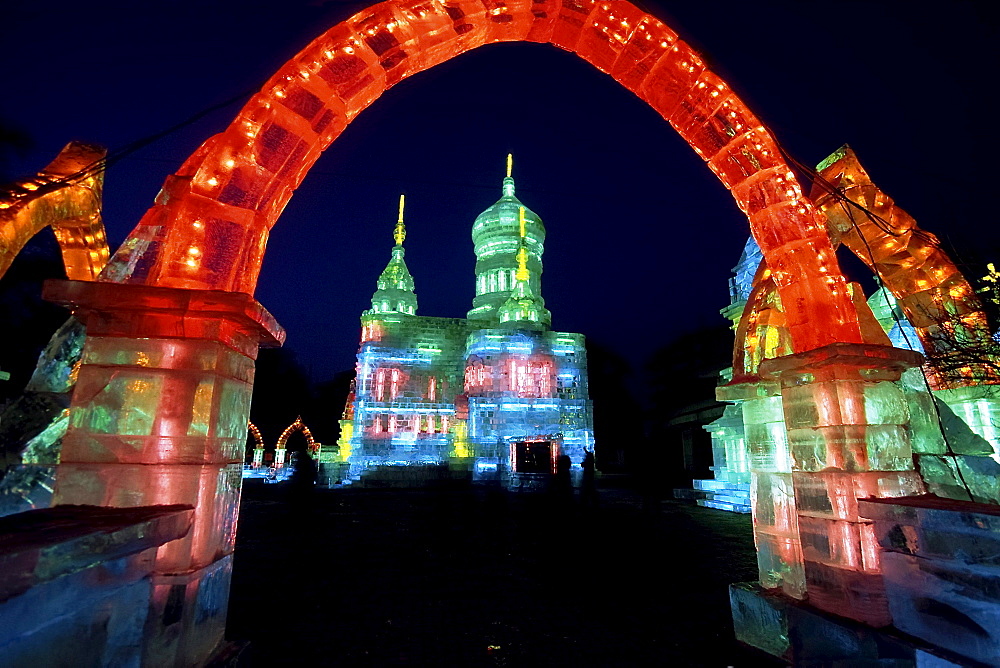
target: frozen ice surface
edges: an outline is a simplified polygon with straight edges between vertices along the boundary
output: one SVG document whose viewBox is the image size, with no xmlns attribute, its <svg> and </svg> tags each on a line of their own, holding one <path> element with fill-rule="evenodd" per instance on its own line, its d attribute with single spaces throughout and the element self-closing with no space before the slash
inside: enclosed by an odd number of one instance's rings
<svg viewBox="0 0 1000 668">
<path fill-rule="evenodd" d="M 932 498 L 861 502 L 861 513 L 872 518 L 881 550 L 882 572 L 894 625 L 904 632 L 961 655 L 991 665 L 1000 665 L 1000 508 L 994 506 Z"/>
</svg>

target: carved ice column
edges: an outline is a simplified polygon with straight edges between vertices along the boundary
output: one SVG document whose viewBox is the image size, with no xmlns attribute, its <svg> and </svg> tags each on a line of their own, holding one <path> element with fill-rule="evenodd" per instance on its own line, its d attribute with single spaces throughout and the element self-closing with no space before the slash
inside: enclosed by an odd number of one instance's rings
<svg viewBox="0 0 1000 668">
<path fill-rule="evenodd" d="M 53 503 L 123 507 L 187 503 L 195 506 L 193 527 L 186 537 L 163 545 L 157 553 L 151 606 L 145 634 L 144 665 L 198 665 L 223 638 L 254 368 L 259 344 L 281 345 L 285 332 L 249 294 L 77 281 L 48 281 L 43 292 L 46 299 L 71 307 L 88 331 L 71 408 L 69 430 L 64 440 Z"/>
<path fill-rule="evenodd" d="M 742 405 L 747 466 L 751 474 L 751 506 L 760 582 L 766 589 L 781 589 L 786 595 L 800 599 L 805 598 L 805 575 L 792 480 L 792 466 L 782 408 L 782 398 L 778 382 L 771 380 L 756 380 L 727 385 L 717 388 L 717 399 Z"/>
<path fill-rule="evenodd" d="M 871 522 L 859 519 L 857 499 L 923 495 L 924 484 L 913 466 L 907 402 L 898 381 L 905 368 L 920 366 L 921 354 L 879 345 L 836 343 L 815 350 L 769 360 L 760 365 L 761 376 L 777 378 L 780 388 L 791 463 L 794 502 L 803 558 L 808 602 L 816 607 L 880 627 L 891 622 L 882 581 L 878 549 Z"/>
</svg>

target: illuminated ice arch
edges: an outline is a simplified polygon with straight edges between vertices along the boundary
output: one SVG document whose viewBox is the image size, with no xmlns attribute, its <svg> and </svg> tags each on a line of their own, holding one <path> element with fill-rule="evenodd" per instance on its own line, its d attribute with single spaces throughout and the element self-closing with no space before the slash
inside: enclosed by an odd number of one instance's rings
<svg viewBox="0 0 1000 668">
<path fill-rule="evenodd" d="M 260 430 L 253 423 L 248 420 L 247 424 L 249 435 L 253 437 L 254 443 L 252 466 L 255 468 L 262 466 L 264 451 L 266 447 Z"/>
<path fill-rule="evenodd" d="M 981 360 L 962 370 L 951 359 L 959 346 L 982 346 L 990 331 L 988 318 L 971 284 L 939 244 L 935 236 L 921 229 L 915 220 L 874 183 L 849 147 L 844 146 L 820 163 L 811 198 L 829 222 L 827 226 L 833 246 L 843 245 L 871 269 L 902 309 L 906 321 L 919 338 L 899 347 L 913 348 L 918 345 L 932 353 L 924 366 L 933 389 L 957 388 L 997 381 L 992 365 Z M 786 315 L 776 289 L 773 273 L 764 261 L 758 267 L 737 329 L 733 357 L 734 380 L 754 379 L 763 360 L 791 354 L 796 348 L 786 324 Z M 891 344 L 871 314 L 867 314 L 868 326 L 862 328 L 867 343 L 886 345 Z M 865 300 L 858 285 L 852 296 L 856 303 Z"/>
<path fill-rule="evenodd" d="M 835 342 L 861 342 L 857 317 L 821 217 L 781 156 L 774 138 L 744 103 L 675 32 L 659 20 L 625 1 L 559 0 L 497 2 L 493 0 L 397 0 L 373 5 L 325 32 L 282 67 L 246 105 L 225 131 L 210 138 L 164 184 L 161 193 L 115 256 L 100 280 L 166 287 L 254 293 L 270 228 L 313 163 L 355 116 L 391 86 L 403 79 L 484 44 L 513 41 L 548 43 L 574 53 L 611 76 L 658 111 L 691 146 L 732 193 L 772 269 L 797 350 L 804 351 Z"/>
<path fill-rule="evenodd" d="M 286 446 L 288 438 L 295 432 L 301 432 L 306 440 L 308 453 L 312 456 L 316 456 L 318 452 L 319 446 L 315 441 L 309 429 L 302 420 L 301 416 L 297 416 L 296 420 L 283 430 L 276 443 L 275 464 L 278 468 L 284 465 L 286 456 Z"/>
<path fill-rule="evenodd" d="M 59 245 L 67 277 L 73 280 L 94 281 L 108 262 L 109 249 L 101 214 L 104 170 L 107 152 L 104 148 L 79 142 L 69 142 L 49 165 L 35 176 L 11 184 L 6 195 L 0 197 L 0 277 L 2 277 L 29 240 L 46 227 L 51 228 Z"/>
</svg>

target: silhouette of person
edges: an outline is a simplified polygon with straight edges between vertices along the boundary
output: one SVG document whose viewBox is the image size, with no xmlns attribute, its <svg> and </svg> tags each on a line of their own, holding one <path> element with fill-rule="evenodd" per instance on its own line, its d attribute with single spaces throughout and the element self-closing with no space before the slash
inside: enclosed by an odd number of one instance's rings
<svg viewBox="0 0 1000 668">
<path fill-rule="evenodd" d="M 557 458 L 556 467 L 556 472 L 552 487 L 553 495 L 559 502 L 571 500 L 573 493 L 571 477 L 571 460 L 568 455 L 562 454 Z"/>
<path fill-rule="evenodd" d="M 587 451 L 582 461 L 583 474 L 581 484 L 581 499 L 583 507 L 596 507 L 598 502 L 595 473 L 595 458 L 593 452 Z"/>
<path fill-rule="evenodd" d="M 294 468 L 289 483 L 289 496 L 292 503 L 303 505 L 310 501 L 317 478 L 317 469 L 316 464 L 306 449 L 302 448 L 294 451 Z"/>
</svg>

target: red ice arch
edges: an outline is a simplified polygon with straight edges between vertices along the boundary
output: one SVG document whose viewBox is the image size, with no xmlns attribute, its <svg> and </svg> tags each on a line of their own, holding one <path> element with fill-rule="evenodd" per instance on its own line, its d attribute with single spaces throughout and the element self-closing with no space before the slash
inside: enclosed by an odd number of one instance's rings
<svg viewBox="0 0 1000 668">
<path fill-rule="evenodd" d="M 657 110 L 701 157 L 733 195 L 762 250 L 786 310 L 788 328 L 798 352 L 837 342 L 861 342 L 858 319 L 821 216 L 803 191 L 768 130 L 721 78 L 668 26 L 625 0 L 391 0 L 371 6 L 325 32 L 287 63 L 254 95 L 224 132 L 208 138 L 165 184 L 153 207 L 144 216 L 105 272 L 101 280 L 169 287 L 254 293 L 270 228 L 311 166 L 357 114 L 398 81 L 484 44 L 513 41 L 548 43 L 576 54 L 613 78 Z"/>
</svg>

